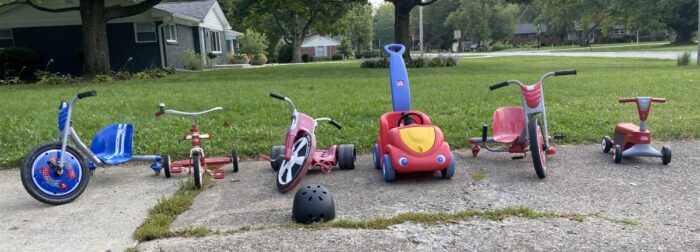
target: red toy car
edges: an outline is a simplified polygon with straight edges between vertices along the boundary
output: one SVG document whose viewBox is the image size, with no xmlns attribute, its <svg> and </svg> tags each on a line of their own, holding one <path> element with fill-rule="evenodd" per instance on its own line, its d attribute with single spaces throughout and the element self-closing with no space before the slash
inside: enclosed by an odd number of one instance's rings
<svg viewBox="0 0 700 252">
<path fill-rule="evenodd" d="M 405 49 L 403 45 L 395 44 L 385 45 L 384 50 L 390 57 L 390 81 L 394 111 L 383 114 L 380 119 L 379 136 L 374 148 L 374 164 L 377 169 L 381 168 L 385 181 L 390 182 L 395 180 L 396 173 L 430 172 L 440 170 L 443 178 L 449 178 L 453 176 L 455 171 L 455 160 L 448 143 L 444 141 L 443 134 L 439 128 L 432 125 L 429 117 L 422 112 L 410 110 L 410 93 L 408 77 L 402 55 Z"/>
</svg>

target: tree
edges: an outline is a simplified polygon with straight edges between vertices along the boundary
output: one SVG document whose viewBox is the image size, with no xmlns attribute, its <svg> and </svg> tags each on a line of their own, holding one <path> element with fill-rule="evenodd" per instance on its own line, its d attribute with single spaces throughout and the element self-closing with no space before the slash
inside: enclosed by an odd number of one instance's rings
<svg viewBox="0 0 700 252">
<path fill-rule="evenodd" d="M 147 11 L 163 0 L 144 0 L 131 5 L 123 5 L 119 4 L 111 6 L 105 6 L 105 0 L 80 0 L 79 5 L 61 8 L 48 8 L 43 6 L 38 2 L 30 0 L 18 0 L 9 2 L 0 6 L 15 5 L 26 5 L 40 11 L 57 13 L 62 12 L 79 11 L 81 18 L 81 26 L 84 56 L 84 60 L 85 74 L 89 76 L 97 74 L 109 74 L 111 70 L 109 56 L 109 49 L 107 35 L 107 22 L 116 19 L 135 15 Z"/>
<path fill-rule="evenodd" d="M 575 31 L 580 31 L 579 36 L 581 47 L 589 46 L 590 40 L 590 32 L 603 22 L 602 21 L 609 16 L 604 11 L 609 0 L 589 0 L 585 1 L 575 0 L 538 0 L 542 8 L 540 13 L 540 17 L 536 21 L 547 23 L 547 29 L 558 33 L 561 35 Z"/>
<path fill-rule="evenodd" d="M 360 53 L 364 49 L 369 47 L 373 37 L 373 31 L 372 8 L 371 4 L 367 3 L 362 5 L 358 4 L 352 6 L 352 8 L 341 22 L 341 24 L 344 36 L 351 41 L 354 48 L 355 48 L 355 52 Z"/>
<path fill-rule="evenodd" d="M 459 0 L 442 0 L 424 8 L 423 13 L 424 39 L 423 43 L 426 50 L 433 49 L 450 49 L 454 38 L 453 30 L 451 26 L 445 24 L 445 21 L 450 13 L 454 12 L 458 8 L 460 3 Z M 411 13 L 411 30 L 412 37 L 418 37 L 419 33 L 419 12 L 418 8 L 414 8 Z"/>
<path fill-rule="evenodd" d="M 515 29 L 515 18 L 519 11 L 518 6 L 495 0 L 461 0 L 460 5 L 457 10 L 451 13 L 446 20 L 445 24 L 453 26 L 456 30 L 462 30 L 464 35 L 473 41 L 480 42 L 487 39 L 496 40 L 504 40 L 512 35 Z"/>
<path fill-rule="evenodd" d="M 610 8 L 611 11 L 623 18 L 630 24 L 634 24 L 640 27 L 653 27 L 664 26 L 674 31 L 676 35 L 675 44 L 690 44 L 693 32 L 696 30 L 698 23 L 698 1 L 694 0 L 614 0 Z"/>
<path fill-rule="evenodd" d="M 434 3 L 439 0 L 386 0 L 394 5 L 395 10 L 394 15 L 394 26 L 395 42 L 404 45 L 407 49 L 403 55 L 405 59 L 410 59 L 410 17 L 410 13 L 413 8 L 417 6 L 427 6 Z"/>
<path fill-rule="evenodd" d="M 358 3 L 362 1 L 358 0 L 338 0 L 334 1 L 326 0 L 240 0 L 235 8 L 240 8 L 241 12 L 239 15 L 251 18 L 261 14 L 270 19 L 277 29 L 283 36 L 284 41 L 292 46 L 292 62 L 297 63 L 302 62 L 301 55 L 301 45 L 304 39 L 310 32 L 312 28 L 321 33 L 337 28 L 335 27 L 348 11 L 352 7 L 352 3 Z"/>
<path fill-rule="evenodd" d="M 375 36 L 378 40 L 379 50 L 385 44 L 389 44 L 390 42 L 395 41 L 394 32 L 394 7 L 392 4 L 384 3 L 379 6 L 376 11 L 373 18 L 373 24 L 375 32 Z"/>
</svg>

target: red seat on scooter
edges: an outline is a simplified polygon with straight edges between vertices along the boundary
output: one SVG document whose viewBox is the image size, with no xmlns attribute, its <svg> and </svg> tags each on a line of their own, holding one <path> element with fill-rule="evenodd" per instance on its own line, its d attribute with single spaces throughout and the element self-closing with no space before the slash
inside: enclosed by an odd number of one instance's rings
<svg viewBox="0 0 700 252">
<path fill-rule="evenodd" d="M 517 107 L 503 107 L 498 109 L 494 112 L 493 119 L 493 138 L 495 142 L 500 143 L 512 143 L 516 141 L 520 136 L 525 126 L 524 123 L 524 114 L 522 109 Z"/>
<path fill-rule="evenodd" d="M 640 132 L 640 127 L 632 123 L 619 123 L 616 125 L 616 129 L 615 132 L 625 133 L 626 134 L 636 133 Z"/>
</svg>

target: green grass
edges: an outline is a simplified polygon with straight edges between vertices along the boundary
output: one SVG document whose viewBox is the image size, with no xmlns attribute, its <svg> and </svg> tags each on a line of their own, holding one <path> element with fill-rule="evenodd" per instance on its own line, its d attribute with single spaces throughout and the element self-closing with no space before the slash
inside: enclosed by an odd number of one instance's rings
<svg viewBox="0 0 700 252">
<path fill-rule="evenodd" d="M 249 157 L 268 152 L 271 146 L 282 144 L 289 121 L 290 111 L 284 102 L 269 98 L 268 93 L 274 91 L 291 97 L 301 111 L 315 117 L 331 117 L 343 124 L 343 131 L 321 124 L 317 132 L 319 147 L 326 147 L 331 144 L 354 143 L 362 153 L 368 153 L 376 139 L 380 114 L 392 110 L 387 69 L 360 69 L 357 62 L 328 64 L 308 64 L 250 69 L 236 69 L 194 73 L 180 73 L 163 79 L 117 82 L 106 84 L 78 84 L 66 86 L 25 85 L 0 87 L 0 100 L 3 104 L 0 117 L 0 167 L 18 167 L 23 156 L 34 146 L 56 138 L 57 104 L 81 91 L 96 89 L 99 96 L 78 101 L 75 107 L 73 120 L 76 130 L 87 144 L 98 130 L 111 123 L 131 123 L 135 125 L 134 152 L 140 154 L 171 154 L 177 157 L 186 157 L 191 144 L 180 140 L 190 126 L 189 118 L 167 115 L 157 119 L 153 115 L 159 102 L 164 102 L 167 108 L 188 111 L 202 110 L 221 105 L 228 110 L 207 115 L 198 120 L 201 131 L 212 133 L 212 139 L 203 142 L 207 155 L 228 155 L 230 148 L 237 147 L 240 154 Z M 697 99 L 700 95 L 700 70 L 692 67 L 679 68 L 673 60 L 544 57 L 497 57 L 477 59 L 463 59 L 458 67 L 448 68 L 409 69 L 413 108 L 427 113 L 442 130 L 453 149 L 468 147 L 467 137 L 481 136 L 481 123 L 490 122 L 493 111 L 500 106 L 510 105 L 521 106 L 520 94 L 514 86 L 490 92 L 487 85 L 510 79 L 532 82 L 545 72 L 576 67 L 580 75 L 551 78 L 546 82 L 545 92 L 550 133 L 564 132 L 566 143 L 597 143 L 602 136 L 611 134 L 616 121 L 639 121 L 634 105 L 618 105 L 617 98 L 645 95 L 669 98 L 668 103 L 655 106 L 648 120 L 656 140 L 694 139 L 700 136 L 700 128 L 696 125 L 700 116 Z"/>
<path fill-rule="evenodd" d="M 697 45 L 684 45 L 662 44 L 658 44 L 656 41 L 655 43 L 651 43 L 641 44 L 637 45 L 633 43 L 623 44 L 613 44 L 607 45 L 605 44 L 592 46 L 591 48 L 584 47 L 584 48 L 579 47 L 577 48 L 558 50 L 553 50 L 559 52 L 612 52 L 635 51 L 659 51 L 682 52 L 697 52 Z"/>
</svg>

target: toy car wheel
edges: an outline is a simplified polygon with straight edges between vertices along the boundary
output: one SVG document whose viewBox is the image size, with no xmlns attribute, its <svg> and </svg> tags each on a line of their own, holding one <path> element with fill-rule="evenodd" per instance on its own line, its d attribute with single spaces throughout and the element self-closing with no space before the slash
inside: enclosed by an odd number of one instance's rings
<svg viewBox="0 0 700 252">
<path fill-rule="evenodd" d="M 383 159 L 382 168 L 382 173 L 385 181 L 388 182 L 393 182 L 395 179 L 395 171 L 391 163 L 390 158 L 388 154 L 385 154 Z"/>
<path fill-rule="evenodd" d="M 164 155 L 166 156 L 161 156 L 163 157 L 161 161 L 162 168 L 166 178 L 170 178 L 171 176 L 170 168 L 171 166 L 171 159 L 169 155 Z"/>
<path fill-rule="evenodd" d="M 672 154 L 671 148 L 668 146 L 663 146 L 661 151 L 662 155 L 662 161 L 663 165 L 667 165 L 671 162 Z"/>
<path fill-rule="evenodd" d="M 380 166 L 380 161 L 379 148 L 378 144 L 375 144 L 373 150 L 373 160 L 375 169 L 379 169 L 383 168 Z"/>
<path fill-rule="evenodd" d="M 601 146 L 604 153 L 609 153 L 613 146 L 612 147 L 612 142 L 609 136 L 605 136 L 602 141 Z"/>
<path fill-rule="evenodd" d="M 538 178 L 542 179 L 546 178 L 547 174 L 546 152 L 543 147 L 544 143 L 544 139 L 543 135 L 542 130 L 538 122 L 537 118 L 534 118 L 529 121 L 528 129 L 529 147 L 531 154 L 535 170 Z"/>
<path fill-rule="evenodd" d="M 356 151 L 354 145 L 350 144 L 343 144 L 345 145 L 340 145 L 338 149 L 337 150 L 337 155 L 338 165 L 341 170 L 347 170 L 354 169 L 355 167 L 356 155 Z"/>
<path fill-rule="evenodd" d="M 274 171 L 278 171 L 282 163 L 283 159 L 282 155 L 283 155 L 285 146 L 273 146 L 271 150 L 270 155 L 271 160 L 270 161 L 271 167 Z"/>
<path fill-rule="evenodd" d="M 238 172 L 239 168 L 237 152 L 237 149 L 235 148 L 233 148 L 231 152 L 231 158 L 232 162 L 233 170 L 234 173 Z"/>
<path fill-rule="evenodd" d="M 311 162 L 311 156 L 313 152 L 313 141 L 310 135 L 306 133 L 301 133 L 296 139 L 293 144 L 292 153 L 289 160 L 283 159 L 278 171 L 277 180 L 277 187 L 279 191 L 286 192 L 294 188 L 304 176 L 308 170 Z"/>
<path fill-rule="evenodd" d="M 192 161 L 193 175 L 194 183 L 196 188 L 201 188 L 203 180 L 202 177 L 203 174 L 201 164 L 201 154 L 195 152 L 192 156 Z"/>
<path fill-rule="evenodd" d="M 615 164 L 616 163 L 621 163 L 622 159 L 622 152 L 623 152 L 620 146 L 621 145 L 615 145 L 613 152 L 613 156 Z"/>
<path fill-rule="evenodd" d="M 40 145 L 31 150 L 24 158 L 22 164 L 20 174 L 22 183 L 26 191 L 34 198 L 42 202 L 53 205 L 59 205 L 68 203 L 74 200 L 82 194 L 86 187 L 89 181 L 89 169 L 84 158 L 80 153 L 70 146 L 66 146 L 66 151 L 63 155 L 65 164 L 60 175 L 54 172 L 49 163 L 58 163 L 61 150 L 61 143 L 53 142 Z"/>
<path fill-rule="evenodd" d="M 450 153 L 450 163 L 449 167 L 444 169 L 440 171 L 442 176 L 442 178 L 452 178 L 455 172 L 455 165 L 456 167 L 455 159 L 453 153 Z"/>
</svg>

